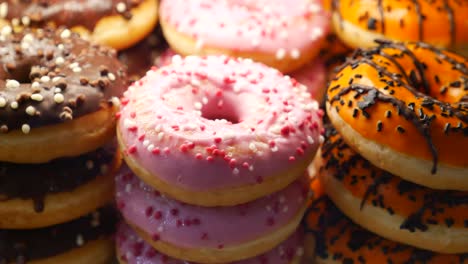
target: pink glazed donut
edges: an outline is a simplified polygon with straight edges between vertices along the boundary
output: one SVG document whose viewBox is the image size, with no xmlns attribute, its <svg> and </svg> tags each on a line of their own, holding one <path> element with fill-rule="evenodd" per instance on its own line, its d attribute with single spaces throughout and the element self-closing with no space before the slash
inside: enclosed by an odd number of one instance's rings
<svg viewBox="0 0 468 264">
<path fill-rule="evenodd" d="M 149 71 L 145 77 L 132 85 L 124 95 L 117 132 L 118 139 L 127 164 L 141 179 L 156 189 L 180 201 L 201 206 L 231 206 L 251 201 L 282 189 L 301 176 L 312 161 L 322 137 L 323 129 L 321 121 L 323 113 L 303 85 L 276 70 L 247 59 L 233 59 L 223 56 L 209 56 L 204 58 L 189 56 L 157 70 Z"/>
<path fill-rule="evenodd" d="M 160 8 L 161 24 L 165 37 L 172 48 L 177 52 L 184 55 L 198 55 L 221 54 L 252 59 L 278 69 L 283 72 L 292 72 L 313 59 L 319 52 L 330 28 L 329 15 L 323 8 L 321 0 L 233 0 L 226 1 L 212 0 L 162 0 Z"/>
<path fill-rule="evenodd" d="M 183 260 L 171 258 L 164 254 L 159 252 L 137 235 L 128 225 L 121 223 L 118 228 L 116 238 L 117 256 L 120 264 L 195 264 L 195 263 Z M 277 247 L 262 255 L 256 257 L 234 262 L 230 264 L 298 264 L 304 252 L 301 233 L 297 231 Z"/>
<path fill-rule="evenodd" d="M 126 167 L 123 167 L 116 177 L 116 203 L 125 221 L 133 227 L 139 235 L 160 252 L 175 258 L 204 263 L 227 263 L 259 255 L 272 249 L 290 236 L 297 228 L 304 214 L 308 191 L 308 177 L 304 176 L 277 193 L 261 198 L 249 203 L 230 207 L 200 207 L 179 202 L 161 194 L 145 184 Z"/>
</svg>

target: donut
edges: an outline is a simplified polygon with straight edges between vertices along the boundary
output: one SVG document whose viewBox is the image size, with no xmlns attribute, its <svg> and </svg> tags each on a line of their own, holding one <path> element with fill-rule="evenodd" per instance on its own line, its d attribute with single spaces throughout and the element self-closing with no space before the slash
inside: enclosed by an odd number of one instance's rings
<svg viewBox="0 0 468 264">
<path fill-rule="evenodd" d="M 396 0 L 377 1 L 331 0 L 332 22 L 333 28 L 337 35 L 348 45 L 355 48 L 376 46 L 375 40 L 382 39 L 397 41 L 418 41 L 425 42 L 440 48 L 449 48 L 457 52 L 467 54 L 468 40 L 468 23 L 466 23 L 466 14 L 468 14 L 468 2 L 453 0 L 438 0 L 432 1 L 410 0 L 394 1 Z"/>
<path fill-rule="evenodd" d="M 98 210 L 90 214 L 69 222 L 39 229 L 27 230 L 12 230 L 0 229 L 0 263 L 21 263 L 44 264 L 56 264 L 69 263 L 74 264 L 91 263 L 102 264 L 109 263 L 113 255 L 113 242 L 111 238 L 115 230 L 116 215 L 113 209 L 107 207 Z"/>
<path fill-rule="evenodd" d="M 123 223 L 120 223 L 117 230 L 116 241 L 117 257 L 120 264 L 134 264 L 141 263 L 164 264 L 187 264 L 187 261 L 171 258 L 156 250 L 142 239 L 127 225 Z M 232 262 L 232 264 L 254 264 L 263 263 L 286 264 L 299 264 L 304 251 L 302 244 L 302 235 L 300 231 L 296 232 L 278 246 L 265 254 L 241 261 Z"/>
<path fill-rule="evenodd" d="M 160 28 L 159 26 L 148 36 L 146 38 L 135 45 L 127 49 L 118 52 L 118 57 L 121 62 L 127 66 L 127 72 L 130 80 L 135 81 L 141 79 L 152 66 L 157 64 L 158 59 L 168 50 L 168 46 L 162 35 Z"/>
<path fill-rule="evenodd" d="M 108 145 L 90 153 L 71 158 L 63 158 L 42 164 L 14 164 L 0 161 L 0 229 L 28 229 L 44 227 L 66 222 L 86 214 L 109 203 L 113 200 L 113 177 L 121 163 L 119 153 L 113 145 Z"/>
<path fill-rule="evenodd" d="M 156 24 L 158 11 L 158 0 L 102 0 L 98 1 L 90 0 L 77 0 L 47 1 L 39 0 L 25 1 L 9 0 L 0 2 L 0 22 L 12 21 L 13 26 L 26 26 L 41 27 L 53 25 L 54 26 L 65 26 L 100 44 L 109 46 L 118 50 L 122 50 L 134 45 L 150 33 Z"/>
<path fill-rule="evenodd" d="M 382 41 L 380 46 L 369 50 L 359 50 L 343 65 L 329 85 L 327 95 L 327 113 L 334 126 L 343 137 L 347 144 L 376 166 L 404 179 L 434 189 L 468 190 L 468 97 L 468 62 L 455 54 L 438 50 L 432 46 L 422 43 L 413 43 L 405 44 Z"/>
<path fill-rule="evenodd" d="M 325 194 L 324 188 L 316 177 L 310 186 L 314 193 L 310 201 L 310 204 L 303 222 L 306 234 L 314 237 L 316 241 L 316 247 L 304 247 L 305 253 L 315 250 L 315 263 L 320 264 L 341 263 L 345 264 L 356 263 L 414 263 L 435 264 L 446 263 L 461 264 L 466 263 L 468 257 L 468 253 L 460 254 L 443 254 L 420 249 L 383 238 L 369 232 L 353 222 L 342 213 Z"/>
<path fill-rule="evenodd" d="M 1 29 L 2 48 L 0 52 L 0 138 L 0 161 L 16 163 L 44 163 L 57 158 L 75 156 L 95 150 L 113 138 L 115 129 L 115 115 L 118 110 L 119 99 L 127 85 L 125 67 L 117 60 L 115 52 L 111 49 L 89 43 L 67 29 L 52 30 L 48 29 L 27 29 L 15 31 L 8 25 Z"/>
<path fill-rule="evenodd" d="M 148 71 L 147 76 L 133 84 L 124 95 L 122 108 L 119 114 L 117 134 L 120 147 L 124 152 L 124 159 L 131 169 L 144 181 L 157 190 L 185 203 L 203 206 L 231 206 L 251 201 L 282 189 L 302 175 L 315 155 L 323 131 L 321 120 L 323 114 L 304 86 L 275 70 L 247 59 L 235 59 L 223 56 L 194 57 L 189 56 L 157 70 Z"/>
<path fill-rule="evenodd" d="M 324 143 L 320 150 L 320 170 L 318 175 L 330 199 L 350 218 L 355 222 L 381 236 L 398 242 L 433 251 L 445 253 L 468 253 L 468 192 L 434 190 L 411 183 L 375 167 L 348 146 L 332 126 L 327 126 Z"/>
<path fill-rule="evenodd" d="M 314 60 L 301 68 L 291 73 L 290 76 L 300 83 L 307 87 L 307 91 L 311 94 L 312 98 L 321 103 L 323 101 L 326 89 L 326 75 L 327 77 L 325 65 L 321 60 Z"/>
<path fill-rule="evenodd" d="M 116 177 L 116 203 L 125 221 L 145 240 L 153 247 L 159 251 L 169 256 L 190 261 L 204 263 L 228 263 L 256 256 L 268 251 L 275 247 L 295 232 L 303 216 L 308 190 L 308 181 L 307 177 L 299 179 L 281 191 L 246 204 L 229 207 L 203 207 L 185 204 L 163 195 L 144 183 L 127 168 L 123 167 Z"/>
<path fill-rule="evenodd" d="M 316 56 L 330 27 L 328 13 L 323 10 L 321 2 L 317 0 L 271 1 L 267 0 L 257 1 L 227 1 L 205 0 L 192 1 L 188 0 L 162 0 L 160 10 L 160 22 L 165 36 L 172 49 L 183 55 L 196 55 L 223 54 L 235 57 L 249 58 L 278 69 L 283 72 L 292 72 L 304 65 Z"/>
</svg>

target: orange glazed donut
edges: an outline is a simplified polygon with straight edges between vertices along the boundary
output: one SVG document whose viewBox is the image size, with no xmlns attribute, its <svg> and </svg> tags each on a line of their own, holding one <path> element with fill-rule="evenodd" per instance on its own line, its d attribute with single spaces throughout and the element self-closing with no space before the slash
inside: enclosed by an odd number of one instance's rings
<svg viewBox="0 0 468 264">
<path fill-rule="evenodd" d="M 321 156 L 317 162 L 321 167 L 318 176 L 323 184 L 331 200 L 349 217 L 362 226 L 375 233 L 392 240 L 417 247 L 444 253 L 464 253 L 468 251 L 468 192 L 433 190 L 404 180 L 374 166 L 345 144 L 341 136 L 331 126 L 327 126 L 325 141 L 321 149 Z"/>
<path fill-rule="evenodd" d="M 0 1 L 0 23 L 8 20 L 12 21 L 13 25 L 36 26 L 41 27 L 48 25 L 65 26 L 84 35 L 88 36 L 93 40 L 100 44 L 107 45 L 119 50 L 127 48 L 137 43 L 150 33 L 157 21 L 158 0 L 83 0 L 63 0 L 59 1 L 47 0 L 32 0 L 28 1 L 6 0 Z"/>
<path fill-rule="evenodd" d="M 335 79 L 331 81 L 328 89 L 327 110 L 331 121 L 349 145 L 376 166 L 405 179 L 435 189 L 468 190 L 468 72 L 466 60 L 449 52 L 443 52 L 425 43 L 413 43 L 406 45 L 400 43 L 382 42 L 379 47 L 364 51 L 359 49 L 342 67 Z"/>
<path fill-rule="evenodd" d="M 304 221 L 305 232 L 312 235 L 316 238 L 315 255 L 315 261 L 308 261 L 304 263 L 331 264 L 356 264 L 360 263 L 379 264 L 387 263 L 390 264 L 462 264 L 468 260 L 468 254 L 442 254 L 424 250 L 391 241 L 373 234 L 362 228 L 350 220 L 338 210 L 330 199 L 324 195 L 324 189 L 319 180 L 314 180 L 310 186 L 314 193 Z M 308 251 L 313 251 L 315 247 L 305 247 L 305 256 L 310 255 Z"/>
<path fill-rule="evenodd" d="M 344 42 L 353 47 L 369 47 L 375 45 L 374 40 L 379 39 L 385 39 L 403 41 L 423 41 L 439 47 L 450 48 L 458 52 L 467 52 L 468 36 L 468 25 L 466 16 L 468 12 L 468 0 L 435 0 L 431 1 L 413 0 L 362 0 L 358 1 L 350 0 L 331 0 L 332 18 L 334 30 Z"/>
</svg>

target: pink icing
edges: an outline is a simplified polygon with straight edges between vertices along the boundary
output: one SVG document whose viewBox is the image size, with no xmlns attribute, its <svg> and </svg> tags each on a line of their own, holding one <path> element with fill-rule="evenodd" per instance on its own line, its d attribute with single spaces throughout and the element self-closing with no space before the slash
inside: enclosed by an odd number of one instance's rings
<svg viewBox="0 0 468 264">
<path fill-rule="evenodd" d="M 326 69 L 324 64 L 320 60 L 316 60 L 300 68 L 289 75 L 300 83 L 306 86 L 308 90 L 311 94 L 313 98 L 320 102 L 322 101 L 324 95 L 326 83 Z"/>
<path fill-rule="evenodd" d="M 261 51 L 276 54 L 278 59 L 288 56 L 295 58 L 301 56 L 300 52 L 306 49 L 313 48 L 324 38 L 329 29 L 329 15 L 323 8 L 321 0 L 228 0 L 224 1 L 214 0 L 161 0 L 160 18 L 180 32 L 196 39 L 197 46 L 201 48 L 205 45 L 250 52 Z"/>
<path fill-rule="evenodd" d="M 120 222 L 116 237 L 117 248 L 120 254 L 119 257 L 129 264 L 196 264 L 187 261 L 175 259 L 167 256 L 157 251 L 142 239 L 127 225 Z M 289 264 L 295 256 L 299 256 L 303 255 L 302 238 L 301 232 L 297 231 L 278 246 L 270 251 L 260 256 L 240 261 L 234 262 L 231 264 Z"/>
<path fill-rule="evenodd" d="M 305 177 L 293 183 L 286 188 L 274 194 L 267 196 L 246 204 L 230 207 L 202 207 L 185 204 L 174 200 L 159 193 L 138 179 L 125 165 L 116 178 L 116 202 L 124 218 L 140 228 L 156 239 L 185 248 L 220 248 L 239 244 L 254 240 L 271 233 L 286 225 L 298 214 L 305 204 L 308 192 L 308 179 Z"/>
<path fill-rule="evenodd" d="M 129 155 L 154 176 L 170 184 L 186 189 L 202 191 L 242 186 L 259 183 L 275 174 L 284 173 L 297 164 L 310 162 L 321 140 L 323 131 L 321 120 L 323 113 L 307 91 L 305 86 L 273 69 L 246 59 L 233 59 L 223 56 L 211 56 L 204 58 L 190 56 L 183 59 L 173 60 L 171 65 L 155 70 L 149 71 L 146 76 L 129 87 L 122 100 L 122 109 L 120 113 L 119 126 L 122 142 L 126 146 L 125 153 Z"/>
</svg>

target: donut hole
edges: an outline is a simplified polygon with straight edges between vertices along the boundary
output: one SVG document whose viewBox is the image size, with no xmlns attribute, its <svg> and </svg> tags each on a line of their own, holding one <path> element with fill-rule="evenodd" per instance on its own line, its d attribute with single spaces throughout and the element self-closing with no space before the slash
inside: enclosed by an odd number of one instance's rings
<svg viewBox="0 0 468 264">
<path fill-rule="evenodd" d="M 224 97 L 222 98 L 213 98 L 206 103 L 201 110 L 202 117 L 209 120 L 225 120 L 233 124 L 236 124 L 240 122 L 240 118 L 238 110 L 233 101 L 228 99 L 228 97 Z"/>
</svg>

